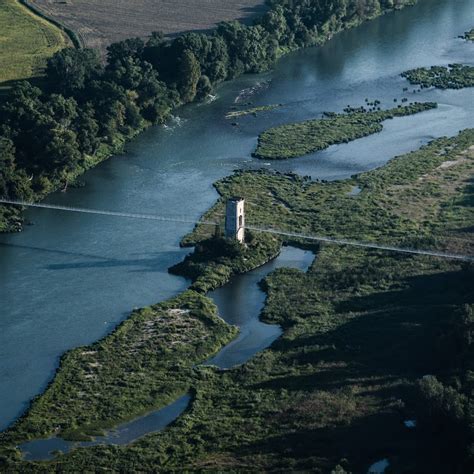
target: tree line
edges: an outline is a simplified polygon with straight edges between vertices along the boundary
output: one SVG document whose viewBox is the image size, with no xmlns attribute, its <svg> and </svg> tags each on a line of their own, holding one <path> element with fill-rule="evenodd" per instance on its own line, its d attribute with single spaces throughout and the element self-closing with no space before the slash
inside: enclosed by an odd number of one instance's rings
<svg viewBox="0 0 474 474">
<path fill-rule="evenodd" d="M 112 153 L 125 141 L 149 125 L 164 123 L 177 106 L 204 98 L 221 82 L 246 73 L 256 73 L 268 70 L 278 57 L 289 50 L 318 44 L 340 30 L 392 9 L 415 3 L 417 0 L 268 0 L 268 10 L 249 27 L 235 21 L 222 23 L 210 34 L 188 33 L 171 40 L 156 31 L 145 41 L 136 37 L 108 46 L 106 64 L 102 63 L 96 50 L 66 48 L 55 54 L 47 64 L 44 86 L 40 88 L 28 82 L 18 83 L 0 108 L 0 197 L 27 199 L 39 198 L 67 184 L 73 177 Z"/>
</svg>

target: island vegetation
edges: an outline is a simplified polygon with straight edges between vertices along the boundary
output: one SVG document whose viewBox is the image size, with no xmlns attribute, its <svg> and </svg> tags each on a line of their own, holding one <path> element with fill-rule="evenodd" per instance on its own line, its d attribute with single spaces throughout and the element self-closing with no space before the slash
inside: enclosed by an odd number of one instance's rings
<svg viewBox="0 0 474 474">
<path fill-rule="evenodd" d="M 474 67 L 460 64 L 452 64 L 446 67 L 444 66 L 433 66 L 430 68 L 417 68 L 403 73 L 402 76 L 406 78 L 410 83 L 419 85 L 423 88 L 435 87 L 441 89 L 458 89 L 474 86 Z"/>
<path fill-rule="evenodd" d="M 226 281 L 234 264 L 239 272 L 254 247 L 265 261 L 279 245 L 251 235 L 248 249 L 220 240 L 208 226 L 198 226 L 185 242 L 197 244 L 196 253 L 175 269 L 192 277 L 196 286 L 178 298 L 138 312 L 112 335 L 92 347 L 78 349 L 63 358 L 75 357 L 80 364 L 64 364 L 49 389 L 35 401 L 29 413 L 1 437 L 1 466 L 11 472 L 113 470 L 290 470 L 320 472 L 365 472 L 372 462 L 387 457 L 394 472 L 472 472 L 472 371 L 472 338 L 474 294 L 474 272 L 473 263 L 342 246 L 316 245 L 317 257 L 307 273 L 283 268 L 269 275 L 262 285 L 268 296 L 263 315 L 265 321 L 283 326 L 284 334 L 272 346 L 242 366 L 222 372 L 210 367 L 190 368 L 197 358 L 182 361 L 199 336 L 207 335 L 210 349 L 218 342 L 205 329 L 211 323 L 223 341 L 234 333 L 215 318 L 215 307 L 200 293 Z M 246 198 L 249 227 L 269 227 L 277 218 L 280 228 L 307 234 L 317 234 L 473 255 L 472 224 L 474 217 L 472 178 L 474 171 L 474 130 L 465 130 L 456 137 L 437 139 L 417 151 L 392 159 L 386 166 L 342 181 L 321 183 L 295 176 L 261 171 L 239 172 L 215 184 L 222 197 L 206 215 L 218 220 L 227 197 L 238 194 Z M 146 344 L 132 345 L 141 370 L 152 378 L 143 385 L 161 393 L 163 380 L 168 387 L 192 388 L 193 400 L 187 411 L 163 432 L 151 434 L 128 446 L 100 446 L 76 450 L 45 463 L 22 462 L 14 444 L 41 433 L 50 433 L 55 424 L 48 421 L 62 405 L 70 408 L 60 416 L 77 429 L 84 418 L 93 418 L 107 407 L 122 406 L 121 391 L 103 390 L 99 380 L 88 380 L 104 398 L 100 403 L 90 400 L 91 415 L 84 414 L 82 392 L 90 393 L 81 373 L 97 374 L 113 363 L 114 379 L 125 381 L 126 392 L 134 388 L 142 401 L 147 389 L 133 385 L 135 361 L 127 359 L 131 341 L 143 341 L 146 334 Z M 174 368 L 171 381 L 149 351 L 165 351 L 160 343 L 177 337 L 184 345 L 165 353 L 164 364 Z M 172 311 L 181 311 L 170 333 L 152 329 L 164 317 L 174 318 Z M 416 429 L 405 426 L 404 420 L 416 420 Z M 349 192 L 356 184 L 362 191 L 355 197 Z M 186 336 L 174 330 L 186 322 Z M 190 309 L 189 318 L 182 319 L 182 311 Z M 308 245 L 291 238 L 292 245 Z M 160 374 L 154 379 L 150 366 Z"/>
<path fill-rule="evenodd" d="M 369 111 L 357 108 L 349 108 L 347 113 L 341 114 L 327 113 L 327 118 L 309 120 L 302 122 L 275 127 L 265 131 L 259 135 L 257 148 L 253 155 L 259 158 L 269 160 L 293 158 L 321 150 L 335 144 L 346 143 L 365 136 L 380 132 L 383 128 L 382 122 L 389 119 L 418 113 L 435 108 L 437 103 L 416 103 L 387 110 L 375 110 Z"/>
<path fill-rule="evenodd" d="M 473 28 L 470 30 L 465 32 L 462 38 L 468 41 L 474 41 L 474 28 Z"/>
<path fill-rule="evenodd" d="M 150 125 L 164 123 L 177 106 L 205 97 L 221 82 L 245 73 L 265 72 L 284 53 L 298 48 L 321 44 L 337 32 L 394 9 L 413 4 L 416 0 L 349 0 L 310 2 L 303 0 L 269 0 L 267 11 L 249 27 L 236 21 L 221 23 L 212 33 L 187 33 L 169 40 L 160 33 L 155 33 L 146 41 L 136 38 L 114 43 L 107 48 L 106 64 L 94 50 L 65 48 L 48 60 L 43 86 L 37 87 L 27 82 L 17 84 L 5 102 L 0 104 L 0 196 L 12 199 L 36 200 L 55 190 L 66 188 L 80 174 L 119 150 L 125 142 Z M 19 210 L 0 206 L 0 231 L 20 230 Z"/>
</svg>

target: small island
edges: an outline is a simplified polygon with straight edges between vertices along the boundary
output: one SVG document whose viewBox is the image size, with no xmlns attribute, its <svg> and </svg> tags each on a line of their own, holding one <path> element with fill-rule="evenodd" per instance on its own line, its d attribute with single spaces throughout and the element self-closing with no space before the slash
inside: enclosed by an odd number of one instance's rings
<svg viewBox="0 0 474 474">
<path fill-rule="evenodd" d="M 324 149 L 335 144 L 346 143 L 365 136 L 380 132 L 383 128 L 382 122 L 391 118 L 411 115 L 435 108 L 438 104 L 431 102 L 425 103 L 415 103 L 386 110 L 366 111 L 362 108 L 347 108 L 348 113 L 338 114 L 326 113 L 326 118 L 310 120 L 276 127 L 268 129 L 259 136 L 257 149 L 252 155 L 258 158 L 270 160 L 293 158 Z"/>
<path fill-rule="evenodd" d="M 463 36 L 460 37 L 468 41 L 474 41 L 474 29 L 473 27 L 470 31 L 466 31 Z"/>
<path fill-rule="evenodd" d="M 410 83 L 419 85 L 423 88 L 433 87 L 441 89 L 459 89 L 474 86 L 474 67 L 460 64 L 451 64 L 446 67 L 442 66 L 433 66 L 430 68 L 418 68 L 402 73 L 402 77 L 405 77 Z"/>
<path fill-rule="evenodd" d="M 225 117 L 228 119 L 246 116 L 248 115 L 252 115 L 256 116 L 258 112 L 270 111 L 282 106 L 282 104 L 273 104 L 269 105 L 258 106 L 246 109 L 236 110 L 231 111 L 227 113 Z"/>
</svg>

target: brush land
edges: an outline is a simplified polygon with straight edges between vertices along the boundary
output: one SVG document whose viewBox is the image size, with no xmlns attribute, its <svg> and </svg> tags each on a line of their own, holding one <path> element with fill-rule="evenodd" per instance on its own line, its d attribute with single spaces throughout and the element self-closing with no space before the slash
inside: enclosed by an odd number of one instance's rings
<svg viewBox="0 0 474 474">
<path fill-rule="evenodd" d="M 402 76 L 406 78 L 410 83 L 419 85 L 423 88 L 433 87 L 441 89 L 458 89 L 474 86 L 474 67 L 460 64 L 452 64 L 447 67 L 441 66 L 433 66 L 430 68 L 418 68 L 403 73 Z"/>
<path fill-rule="evenodd" d="M 175 34 L 187 31 L 200 31 L 212 29 L 220 22 L 224 21 L 237 20 L 251 21 L 254 16 L 262 13 L 265 9 L 264 0 L 135 0 L 131 2 L 127 0 L 79 0 L 59 2 L 52 2 L 48 0 L 28 0 L 40 11 L 76 32 L 86 47 L 99 49 L 104 53 L 107 46 L 113 43 L 133 37 L 148 37 L 153 31 L 161 31 L 165 34 Z"/>
<path fill-rule="evenodd" d="M 3 0 L 0 4 L 0 86 L 7 82 L 37 77 L 43 74 L 47 59 L 59 50 L 69 45 L 70 41 L 60 29 L 47 21 L 35 15 L 16 0 Z"/>
<path fill-rule="evenodd" d="M 189 409 L 165 431 L 146 436 L 129 446 L 101 446 L 76 450 L 47 463 L 22 463 L 13 444 L 32 434 L 51 414 L 51 399 L 47 393 L 36 400 L 30 413 L 1 438 L 1 460 L 10 472 L 113 470 L 291 470 L 321 472 L 365 472 L 371 463 L 387 457 L 394 472 L 472 472 L 471 444 L 474 440 L 471 424 L 472 371 L 474 304 L 474 271 L 472 263 L 354 248 L 322 245 L 308 273 L 282 268 L 268 276 L 262 285 L 268 296 L 262 319 L 283 326 L 284 334 L 272 346 L 241 367 L 222 372 L 209 367 L 196 367 L 188 379 L 189 366 L 177 366 L 174 378 L 191 387 L 194 397 Z M 452 138 L 440 138 L 412 153 L 395 158 L 384 167 L 340 182 L 316 183 L 299 177 L 263 172 L 239 172 L 216 183 L 222 197 L 206 216 L 217 218 L 227 197 L 238 194 L 246 198 L 248 225 L 264 227 L 279 219 L 281 228 L 303 233 L 322 234 L 473 255 L 473 225 L 474 130 L 467 130 Z M 238 248 L 212 254 L 214 235 L 200 225 L 186 240 L 197 245 L 196 252 L 176 270 L 191 276 L 198 287 L 179 297 L 204 302 L 203 313 L 215 314 L 200 292 L 228 280 L 221 265 L 237 269 L 252 256 L 252 245 L 241 255 Z M 69 389 L 77 384 L 74 369 L 66 364 L 52 385 L 61 396 L 56 401 L 69 407 L 70 424 L 75 422 L 82 402 L 77 391 Z M 186 309 L 183 303 L 167 303 L 137 313 L 143 329 L 166 309 Z M 254 262 L 275 252 L 277 242 L 256 240 Z M 141 351 L 148 354 L 148 345 L 163 337 L 159 331 L 150 333 L 146 347 L 134 346 L 146 372 L 153 359 L 142 359 Z M 204 332 L 191 310 L 186 343 L 191 343 Z M 119 351 L 114 363 L 116 380 L 129 379 Z M 119 331 L 112 338 L 128 349 L 127 335 Z M 403 422 L 416 419 L 417 429 L 408 429 Z M 355 185 L 362 189 L 356 197 L 350 193 Z M 230 335 L 222 323 L 216 323 L 223 334 Z M 114 400 L 115 392 L 111 393 L 103 402 Z M 180 312 L 180 322 L 187 322 L 187 316 Z M 99 393 L 108 394 L 98 383 Z"/>
<path fill-rule="evenodd" d="M 345 143 L 382 131 L 383 127 L 382 122 L 389 119 L 415 114 L 438 107 L 436 103 L 416 103 L 405 106 L 401 106 L 387 110 L 367 111 L 360 109 L 353 109 L 347 114 L 328 114 L 330 118 L 309 120 L 302 122 L 275 127 L 265 131 L 259 136 L 257 148 L 253 156 L 268 160 L 293 158 L 325 149 L 334 144 Z"/>
</svg>

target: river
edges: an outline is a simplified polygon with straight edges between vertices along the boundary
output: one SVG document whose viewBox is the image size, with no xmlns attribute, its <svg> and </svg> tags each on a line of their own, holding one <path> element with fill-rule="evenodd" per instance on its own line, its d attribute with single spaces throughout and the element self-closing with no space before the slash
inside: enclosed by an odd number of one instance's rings
<svg viewBox="0 0 474 474">
<path fill-rule="evenodd" d="M 292 247 L 284 246 L 277 258 L 247 273 L 235 276 L 225 285 L 209 294 L 218 307 L 219 314 L 227 323 L 239 326 L 240 334 L 204 364 L 216 366 L 223 371 L 243 363 L 268 346 L 282 334 L 281 326 L 261 322 L 259 318 L 265 302 L 265 293 L 259 288 L 259 283 L 275 269 L 284 267 L 307 271 L 314 258 L 313 252 Z M 68 452 L 73 448 L 109 444 L 126 445 L 147 434 L 162 430 L 180 416 L 187 408 L 191 400 L 190 394 L 186 394 L 165 407 L 122 424 L 91 441 L 81 442 L 66 441 L 56 437 L 35 440 L 24 443 L 19 446 L 26 460 L 44 460 L 53 459 L 57 451 Z"/>
<path fill-rule="evenodd" d="M 84 176 L 86 187 L 48 196 L 47 202 L 64 205 L 156 214 L 184 215 L 196 220 L 217 199 L 212 183 L 237 168 L 262 167 L 295 172 L 323 179 L 338 179 L 382 165 L 392 156 L 417 148 L 434 137 L 455 134 L 460 129 L 473 126 L 474 104 L 472 89 L 449 91 L 428 90 L 421 93 L 402 92 L 407 83 L 398 75 L 409 68 L 456 62 L 473 63 L 474 46 L 456 37 L 474 26 L 473 0 L 421 0 L 417 6 L 383 17 L 337 36 L 324 46 L 293 53 L 279 61 L 273 72 L 258 76 L 247 76 L 223 85 L 213 103 L 188 106 L 179 110 L 179 118 L 167 126 L 150 129 L 128 146 L 125 153 L 102 164 Z M 182 259 L 189 250 L 179 248 L 179 241 L 192 227 L 188 224 L 161 223 L 31 209 L 25 215 L 33 224 L 20 234 L 0 236 L 0 429 L 4 429 L 24 411 L 32 397 L 41 392 L 53 376 L 61 355 L 68 349 L 93 342 L 108 333 L 136 307 L 148 305 L 175 295 L 188 286 L 185 280 L 167 273 L 167 268 Z M 365 98 L 381 100 L 383 107 L 391 107 L 405 95 L 410 100 L 435 100 L 440 104 L 438 109 L 418 115 L 387 121 L 383 132 L 303 158 L 269 164 L 250 158 L 259 132 L 272 125 L 319 116 L 324 111 L 340 111 L 347 105 L 362 105 Z M 241 90 L 267 80 L 271 83 L 251 98 L 255 105 L 282 103 L 283 107 L 252 117 L 237 120 L 237 128 L 224 118 Z"/>
</svg>

